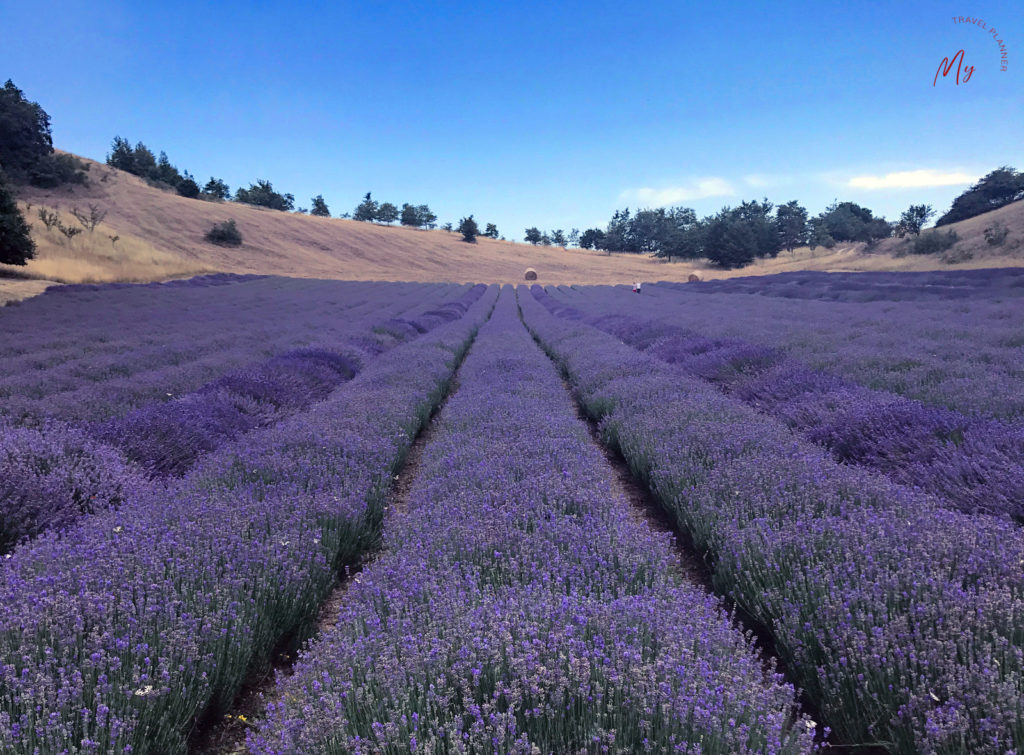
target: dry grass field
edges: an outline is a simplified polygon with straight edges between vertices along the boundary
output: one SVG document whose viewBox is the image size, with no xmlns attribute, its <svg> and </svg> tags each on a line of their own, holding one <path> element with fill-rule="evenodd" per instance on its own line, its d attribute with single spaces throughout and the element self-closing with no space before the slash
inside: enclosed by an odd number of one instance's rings
<svg viewBox="0 0 1024 755">
<path fill-rule="evenodd" d="M 869 251 L 861 244 L 843 244 L 830 250 L 802 248 L 739 270 L 722 271 L 700 261 L 668 262 L 644 256 L 527 245 L 480 238 L 475 246 L 462 242 L 459 234 L 438 230 L 430 231 L 281 212 L 232 203 L 186 199 L 103 164 L 90 160 L 89 185 L 47 190 L 28 187 L 19 195 L 38 247 L 37 257 L 24 268 L 0 267 L 0 298 L 19 298 L 37 293 L 49 282 L 160 281 L 212 271 L 358 280 L 521 282 L 527 266 L 537 270 L 540 283 L 569 284 L 627 283 L 633 280 L 686 280 L 693 272 L 705 279 L 805 270 L 844 271 L 953 269 L 1023 265 L 1024 261 L 1024 206 L 1022 202 L 952 226 L 962 238 L 954 249 L 971 253 L 972 259 L 950 265 L 939 255 L 922 256 L 906 254 L 907 241 L 888 238 Z M 79 226 L 70 211 L 88 211 L 91 205 L 106 213 L 103 223 L 68 240 L 57 229 L 47 229 L 38 217 L 39 207 L 57 212 L 65 225 Z M 224 248 L 205 241 L 204 235 L 214 223 L 234 219 L 245 240 L 239 248 Z M 999 220 L 1010 232 L 1002 247 L 990 247 L 983 238 L 983 230 Z"/>
</svg>

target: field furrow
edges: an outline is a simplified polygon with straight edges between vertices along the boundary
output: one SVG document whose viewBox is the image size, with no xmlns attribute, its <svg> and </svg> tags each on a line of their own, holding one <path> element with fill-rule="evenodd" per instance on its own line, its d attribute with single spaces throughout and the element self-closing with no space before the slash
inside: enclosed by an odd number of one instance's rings
<svg viewBox="0 0 1024 755">
<path fill-rule="evenodd" d="M 413 319 L 384 318 L 396 307 L 386 299 L 363 318 L 351 321 L 334 333 L 340 340 L 329 348 L 295 350 L 226 374 L 179 399 L 153 403 L 114 420 L 79 428 L 50 421 L 42 428 L 0 428 L 0 554 L 21 541 L 47 530 L 67 527 L 84 516 L 118 506 L 126 498 L 144 495 L 148 479 L 182 474 L 203 456 L 244 433 L 275 424 L 323 399 L 339 384 L 351 378 L 383 352 L 462 315 L 484 290 L 483 285 L 467 289 L 462 297 L 439 305 L 433 298 L 437 291 L 427 287 L 401 305 Z"/>
<path fill-rule="evenodd" d="M 588 325 L 554 316 L 523 289 L 520 300 L 527 326 L 564 369 L 590 415 L 600 421 L 605 441 L 618 449 L 699 548 L 709 553 L 715 587 L 769 631 L 792 679 L 818 705 L 836 744 L 880 747 L 898 753 L 1004 753 L 1024 745 L 1024 633 L 1024 536 L 1014 523 L 985 515 L 970 516 L 943 509 L 930 497 L 867 472 L 839 464 L 777 422 Z"/>
<path fill-rule="evenodd" d="M 744 294 L 698 294 L 704 285 L 662 284 L 645 286 L 641 297 L 659 306 L 645 310 L 646 317 L 675 324 L 686 322 L 686 326 L 711 338 L 741 338 L 784 350 L 811 367 L 841 375 L 869 388 L 892 392 L 933 405 L 964 412 L 1011 420 L 1024 417 L 1024 293 L 1020 277 L 998 271 L 983 271 L 995 274 L 992 285 L 978 290 L 972 297 L 949 301 L 884 300 L 863 302 L 796 300 Z M 599 289 L 605 297 L 623 299 L 630 295 L 628 289 Z M 1012 283 L 1008 290 L 997 285 L 1003 277 Z"/>
<path fill-rule="evenodd" d="M 551 295 L 536 285 L 532 293 L 552 311 L 563 317 L 579 318 L 645 352 L 713 384 L 725 392 L 782 421 L 808 439 L 829 449 L 838 461 L 856 464 L 885 473 L 898 483 L 920 488 L 937 496 L 958 510 L 1024 518 L 1024 425 L 964 414 L 883 391 L 867 388 L 841 376 L 810 368 L 780 349 L 742 339 L 710 338 L 687 327 L 685 319 L 670 323 L 645 317 L 658 307 L 643 296 L 594 298 Z"/>
<path fill-rule="evenodd" d="M 811 750 L 814 725 L 795 714 L 794 690 L 764 668 L 748 637 L 733 626 L 719 602 L 682 577 L 667 536 L 654 533 L 613 490 L 611 469 L 591 439 L 553 365 L 533 343 L 519 319 L 512 290 L 506 289 L 463 365 L 458 388 L 438 418 L 406 511 L 387 522 L 383 554 L 362 572 L 348 590 L 337 624 L 302 656 L 292 676 L 282 679 L 264 723 L 249 738 L 250 751 L 258 753 L 424 752 L 803 752 Z"/>
<path fill-rule="evenodd" d="M 2 342 L 13 347 L 28 337 L 23 331 L 27 324 L 43 317 L 50 322 L 40 347 L 19 357 L 5 358 L 5 371 L 0 380 L 0 414 L 17 424 L 34 425 L 51 418 L 68 422 L 91 423 L 118 417 L 154 402 L 165 402 L 194 390 L 230 370 L 296 348 L 331 348 L 346 336 L 351 323 L 361 323 L 375 315 L 382 323 L 426 302 L 457 296 L 457 286 L 401 284 L 372 284 L 362 289 L 346 283 L 260 279 L 240 281 L 214 287 L 215 297 L 207 287 L 99 287 L 95 290 L 52 293 L 15 308 Z M 74 334 L 71 341 L 47 333 Z"/>
<path fill-rule="evenodd" d="M 381 499 L 412 438 L 444 395 L 447 383 L 494 299 L 494 290 L 475 301 L 465 315 L 385 354 L 321 402 L 275 426 L 245 436 L 209 455 L 183 478 L 88 519 L 59 535 L 48 533 L 13 553 L 0 574 L 0 750 L 18 752 L 182 752 L 194 722 L 229 705 L 253 664 L 264 663 L 271 649 L 287 638 L 301 635 L 336 580 L 339 568 L 376 541 Z"/>
</svg>

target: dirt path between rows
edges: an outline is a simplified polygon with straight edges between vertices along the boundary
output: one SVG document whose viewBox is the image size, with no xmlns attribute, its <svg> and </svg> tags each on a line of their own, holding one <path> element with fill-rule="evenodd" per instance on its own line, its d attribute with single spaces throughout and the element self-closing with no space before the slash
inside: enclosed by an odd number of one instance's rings
<svg viewBox="0 0 1024 755">
<path fill-rule="evenodd" d="M 190 755 L 240 755 L 247 752 L 245 742 L 247 731 L 255 727 L 255 721 L 262 716 L 267 704 L 274 701 L 277 675 L 290 675 L 299 653 L 283 650 L 274 652 L 270 669 L 252 673 L 245 683 L 230 712 L 199 727 L 191 738 L 188 751 Z M 436 419 L 458 387 L 460 365 L 451 380 L 447 394 L 413 441 L 398 474 L 393 480 L 384 508 L 381 532 L 387 531 L 389 519 L 406 511 L 410 493 L 421 466 L 423 452 L 433 436 L 437 425 Z M 382 551 L 378 548 L 366 554 L 358 561 L 345 567 L 345 572 L 322 605 L 308 640 L 304 644 L 305 648 L 336 625 L 340 609 L 350 585 L 363 568 L 374 562 Z"/>
</svg>

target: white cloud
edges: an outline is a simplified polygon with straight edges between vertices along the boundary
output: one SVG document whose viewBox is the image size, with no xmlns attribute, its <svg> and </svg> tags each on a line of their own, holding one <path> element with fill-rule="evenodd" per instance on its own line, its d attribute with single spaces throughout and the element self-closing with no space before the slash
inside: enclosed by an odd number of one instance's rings
<svg viewBox="0 0 1024 755">
<path fill-rule="evenodd" d="M 896 189 L 962 185 L 973 183 L 979 176 L 962 172 L 927 169 L 908 171 L 894 172 L 883 175 L 861 175 L 850 178 L 847 183 L 849 187 L 873 190 L 882 189 Z"/>
<path fill-rule="evenodd" d="M 620 197 L 625 200 L 636 201 L 646 205 L 657 207 L 716 196 L 730 196 L 736 193 L 731 184 L 723 178 L 714 177 L 691 180 L 685 184 L 655 189 L 656 188 L 645 187 L 624 191 Z"/>
</svg>

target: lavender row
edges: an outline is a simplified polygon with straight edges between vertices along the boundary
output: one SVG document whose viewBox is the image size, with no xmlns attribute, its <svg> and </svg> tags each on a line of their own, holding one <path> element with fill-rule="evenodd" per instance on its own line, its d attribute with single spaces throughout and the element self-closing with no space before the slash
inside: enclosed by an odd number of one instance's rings
<svg viewBox="0 0 1024 755">
<path fill-rule="evenodd" d="M 1016 268 L 973 270 L 905 272 L 834 272 L 800 271 L 761 276 L 750 276 L 702 282 L 698 285 L 662 282 L 658 284 L 678 288 L 684 286 L 690 291 L 698 293 L 737 293 L 797 299 L 815 299 L 853 302 L 886 301 L 920 301 L 1004 297 L 1024 297 L 1024 270 Z"/>
<path fill-rule="evenodd" d="M 520 296 L 526 323 L 566 371 L 590 415 L 600 420 L 604 441 L 621 451 L 636 475 L 644 481 L 711 562 L 714 586 L 770 631 L 789 675 L 819 708 L 837 744 L 875 745 L 897 753 L 1007 753 L 1024 744 L 1024 534 L 1010 521 L 980 515 L 969 516 L 941 508 L 933 498 L 857 468 L 841 465 L 779 423 L 590 326 L 555 317 L 531 296 Z"/>
<path fill-rule="evenodd" d="M 519 319 L 513 291 L 507 287 L 460 371 L 458 389 L 439 416 L 405 511 L 387 522 L 384 553 L 360 574 L 346 593 L 337 624 L 302 656 L 292 676 L 280 678 L 265 720 L 247 743 L 255 753 L 499 752 L 518 753 L 640 752 L 758 753 L 811 751 L 814 726 L 805 718 L 794 718 L 794 690 L 766 671 L 747 637 L 733 627 L 718 602 L 680 578 L 668 537 L 653 534 L 612 486 L 610 468 L 591 440 L 552 364 L 532 342 Z"/>
<path fill-rule="evenodd" d="M 439 304 L 428 304 L 424 312 L 421 301 L 434 299 L 436 289 L 424 287 L 402 305 L 411 309 L 407 318 L 392 317 L 382 321 L 381 311 L 390 307 L 376 307 L 368 314 L 348 322 L 344 328 L 335 331 L 332 348 L 296 349 L 228 373 L 173 401 L 151 403 L 126 415 L 94 426 L 91 435 L 121 450 L 151 476 L 180 475 L 189 468 L 197 459 L 245 432 L 274 423 L 321 400 L 339 384 L 353 377 L 366 362 L 396 345 L 419 336 L 444 323 L 462 316 L 468 307 L 482 295 L 486 286 L 479 285 L 468 288 L 460 298 Z"/>
<path fill-rule="evenodd" d="M 582 301 L 586 313 L 558 302 L 537 285 L 532 292 L 549 310 L 585 321 L 662 360 L 677 366 L 782 421 L 812 441 L 828 448 L 838 461 L 854 463 L 885 473 L 896 482 L 931 492 L 959 510 L 1024 518 L 1024 424 L 1009 424 L 986 418 L 973 417 L 859 385 L 830 374 L 808 368 L 779 349 L 736 339 L 712 339 L 676 326 L 622 314 L 629 310 L 617 301 Z"/>
<path fill-rule="evenodd" d="M 854 303 L 795 300 L 735 294 L 695 294 L 692 289 L 679 290 L 660 284 L 644 286 L 642 295 L 633 299 L 659 305 L 649 316 L 673 324 L 685 322 L 687 326 L 712 338 L 741 338 L 783 349 L 809 366 L 842 375 L 866 387 L 895 393 L 969 414 L 980 414 L 1009 419 L 1024 418 L 1024 323 L 1021 297 L 1000 297 L 934 302 L 901 301 Z M 621 288 L 614 294 L 622 301 L 632 294 Z"/>
<path fill-rule="evenodd" d="M 272 425 L 326 397 L 338 384 L 353 377 L 368 360 L 401 342 L 418 336 L 445 322 L 458 318 L 483 292 L 484 286 L 475 286 L 450 303 L 421 305 L 415 319 L 378 319 L 389 307 L 376 307 L 372 316 L 347 324 L 347 340 L 335 345 L 335 349 L 295 350 L 223 376 L 178 400 L 154 403 L 122 417 L 84 430 L 53 422 L 40 429 L 0 427 L 0 553 L 7 552 L 16 542 L 52 528 L 65 527 L 86 515 L 120 505 L 129 490 L 138 488 L 143 476 L 181 475 L 199 458 L 246 432 Z M 431 300 L 437 290 L 425 287 L 412 301 Z"/>
<path fill-rule="evenodd" d="M 382 320 L 408 310 L 407 297 L 419 304 L 432 294 L 438 299 L 452 294 L 454 286 L 414 286 L 410 284 L 370 284 L 361 289 L 350 283 L 267 279 L 217 289 L 149 292 L 153 300 L 138 297 L 144 292 L 128 289 L 43 298 L 40 304 L 11 310 L 22 319 L 1 312 L 10 343 L 24 337 L 43 342 L 36 352 L 5 358 L 5 375 L 0 380 L 0 413 L 17 422 L 32 423 L 47 418 L 76 422 L 97 421 L 120 415 L 153 401 L 166 401 L 256 359 L 298 347 L 319 348 L 332 346 L 351 320 L 359 321 L 376 311 Z M 36 328 L 30 337 L 22 331 L 28 326 Z"/>
<path fill-rule="evenodd" d="M 414 435 L 443 396 L 458 361 L 494 300 L 493 292 L 478 299 L 465 316 L 385 354 L 319 404 L 275 427 L 249 434 L 205 458 L 189 475 L 124 503 L 119 510 L 97 514 L 58 536 L 49 533 L 12 553 L 0 576 L 0 752 L 183 753 L 188 732 L 200 717 L 221 711 L 234 698 L 249 668 L 262 662 L 277 643 L 304 630 L 335 580 L 339 568 L 376 540 L 382 498 Z"/>
<path fill-rule="evenodd" d="M 48 424 L 38 429 L 0 426 L 0 555 L 5 554 L 20 541 L 44 531 L 66 527 L 84 516 L 120 505 L 128 496 L 144 487 L 148 481 L 139 469 L 127 461 L 122 454 L 93 440 L 83 432 L 63 425 Z"/>
</svg>

